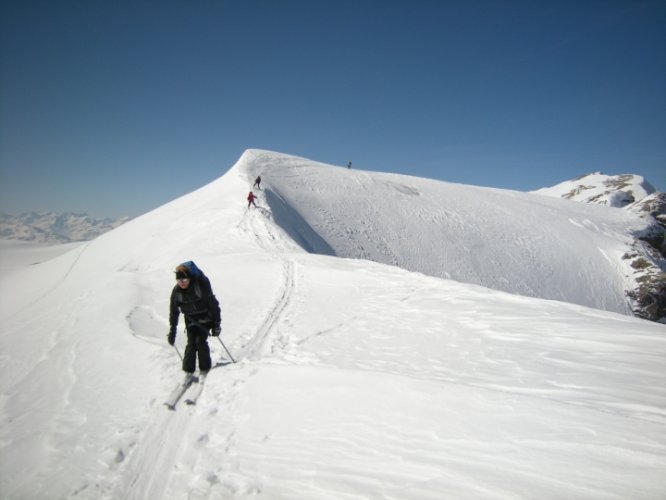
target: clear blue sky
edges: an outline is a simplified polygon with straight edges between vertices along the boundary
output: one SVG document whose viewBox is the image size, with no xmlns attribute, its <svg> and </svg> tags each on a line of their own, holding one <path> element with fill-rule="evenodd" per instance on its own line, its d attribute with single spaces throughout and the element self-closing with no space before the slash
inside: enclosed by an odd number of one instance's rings
<svg viewBox="0 0 666 500">
<path fill-rule="evenodd" d="M 660 191 L 666 190 L 666 2 L 662 0 L 489 1 L 241 0 L 124 1 L 120 0 L 2 0 L 0 18 L 0 210 L 12 213 L 27 211 L 78 211 L 100 216 L 139 215 L 205 184 L 223 174 L 247 148 L 269 149 L 343 166 L 350 160 L 356 168 L 400 173 L 463 183 L 527 191 L 555 184 L 592 171 L 642 174 Z"/>
</svg>

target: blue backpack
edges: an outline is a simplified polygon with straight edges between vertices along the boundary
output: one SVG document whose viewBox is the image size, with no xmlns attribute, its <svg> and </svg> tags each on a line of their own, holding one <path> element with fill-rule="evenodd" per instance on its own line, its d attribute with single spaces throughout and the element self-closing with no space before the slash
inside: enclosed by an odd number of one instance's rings
<svg viewBox="0 0 666 500">
<path fill-rule="evenodd" d="M 198 299 L 201 299 L 203 296 L 200 283 L 201 281 L 210 282 L 201 269 L 192 261 L 187 261 L 179 264 L 186 267 L 189 269 L 191 277 L 193 278 L 193 285 L 195 293 Z M 179 301 L 183 301 L 183 297 L 182 292 L 179 291 L 180 297 Z M 208 287 L 210 287 L 209 283 Z"/>
<path fill-rule="evenodd" d="M 184 266 L 185 266 L 190 270 L 192 277 L 199 278 L 205 277 L 205 275 L 201 269 L 193 262 L 195 261 L 187 261 L 180 264 Z"/>
</svg>

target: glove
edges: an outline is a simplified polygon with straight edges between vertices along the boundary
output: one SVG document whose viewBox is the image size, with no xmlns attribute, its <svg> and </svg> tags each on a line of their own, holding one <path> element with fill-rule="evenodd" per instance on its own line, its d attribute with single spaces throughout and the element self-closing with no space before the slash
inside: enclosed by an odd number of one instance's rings
<svg viewBox="0 0 666 500">
<path fill-rule="evenodd" d="M 220 324 L 215 324 L 212 329 L 211 334 L 212 336 L 217 337 L 220 335 L 221 331 L 221 329 Z"/>
<path fill-rule="evenodd" d="M 176 331 L 176 327 L 172 327 L 169 332 L 167 336 L 168 343 L 172 346 L 175 344 Z"/>
</svg>

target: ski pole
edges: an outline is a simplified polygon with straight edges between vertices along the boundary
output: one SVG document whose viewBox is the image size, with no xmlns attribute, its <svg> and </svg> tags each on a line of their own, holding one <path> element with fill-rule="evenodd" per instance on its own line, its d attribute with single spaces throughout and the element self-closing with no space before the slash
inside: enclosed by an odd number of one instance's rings
<svg viewBox="0 0 666 500">
<path fill-rule="evenodd" d="M 215 337 L 219 340 L 226 352 L 234 364 L 236 362 L 230 353 L 226 346 L 220 338 L 219 336 Z"/>
<path fill-rule="evenodd" d="M 181 360 L 182 362 L 183 360 L 183 358 L 178 348 L 175 345 L 173 346 Z"/>
<path fill-rule="evenodd" d="M 232 361 L 233 363 L 237 363 L 236 362 L 227 348 L 219 336 L 215 337 L 219 340 L 229 357 Z M 194 326 L 198 328 L 207 334 L 208 334 L 208 329 L 207 329 L 200 325 L 196 323 L 191 323 L 191 324 L 187 326 Z"/>
</svg>

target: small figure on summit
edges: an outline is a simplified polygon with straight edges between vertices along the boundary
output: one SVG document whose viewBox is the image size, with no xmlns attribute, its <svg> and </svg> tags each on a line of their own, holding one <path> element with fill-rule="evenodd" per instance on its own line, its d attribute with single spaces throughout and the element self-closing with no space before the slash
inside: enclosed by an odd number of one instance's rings
<svg viewBox="0 0 666 500">
<path fill-rule="evenodd" d="M 256 196 L 252 193 L 254 192 L 250 191 L 247 197 L 248 203 L 248 210 L 250 207 L 250 205 L 254 205 L 255 209 L 257 207 L 255 202 Z"/>
</svg>

